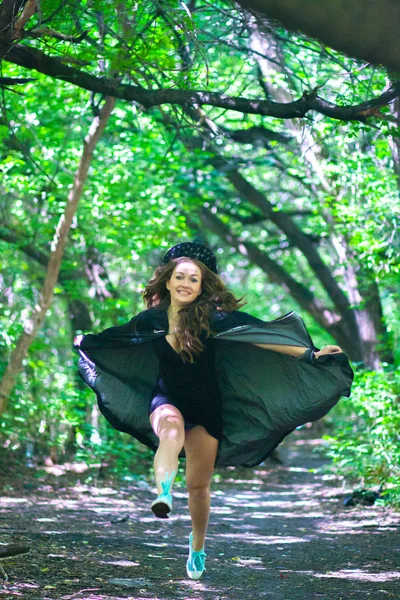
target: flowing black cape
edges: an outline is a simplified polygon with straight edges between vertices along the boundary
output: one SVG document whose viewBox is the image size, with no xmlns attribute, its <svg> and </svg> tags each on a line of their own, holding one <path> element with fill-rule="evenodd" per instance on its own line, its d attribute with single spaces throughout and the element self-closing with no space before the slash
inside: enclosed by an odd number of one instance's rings
<svg viewBox="0 0 400 600">
<path fill-rule="evenodd" d="M 230 312 L 215 311 L 211 318 L 210 325 L 215 341 L 215 363 L 218 385 L 222 397 L 223 415 L 223 438 L 220 442 L 216 465 L 220 466 L 239 465 L 250 467 L 261 463 L 284 438 L 299 425 L 321 418 L 335 405 L 341 396 L 349 396 L 353 373 L 346 356 L 342 353 L 313 358 L 314 345 L 301 318 L 293 312 L 273 321 L 265 322 L 241 311 Z M 155 451 L 159 440 L 151 428 L 148 417 L 148 407 L 158 374 L 159 364 L 151 342 L 158 336 L 165 336 L 168 331 L 168 318 L 165 310 L 151 309 L 140 313 L 127 324 L 107 329 L 99 334 L 90 334 L 83 337 L 78 347 L 80 355 L 79 370 L 83 379 L 96 393 L 101 412 L 116 429 L 128 433 Z M 255 343 L 301 346 L 305 348 L 305 353 L 299 360 L 281 353 L 256 347 Z"/>
</svg>

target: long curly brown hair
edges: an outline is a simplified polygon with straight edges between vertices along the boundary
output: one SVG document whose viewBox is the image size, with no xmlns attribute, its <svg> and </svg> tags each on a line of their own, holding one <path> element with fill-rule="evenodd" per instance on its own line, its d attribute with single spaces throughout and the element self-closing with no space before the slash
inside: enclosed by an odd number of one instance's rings
<svg viewBox="0 0 400 600">
<path fill-rule="evenodd" d="M 148 309 L 158 308 L 167 310 L 170 304 L 170 293 L 166 286 L 177 266 L 183 262 L 192 262 L 201 270 L 201 294 L 191 304 L 180 309 L 178 313 L 178 322 L 176 330 L 177 350 L 184 361 L 193 363 L 197 354 L 204 350 L 204 345 L 200 338 L 203 333 L 207 339 L 212 333 L 209 322 L 211 313 L 216 310 L 231 312 L 236 310 L 245 304 L 243 298 L 237 299 L 233 293 L 227 289 L 219 276 L 215 274 L 202 263 L 194 259 L 184 257 L 180 257 L 158 267 L 142 294 Z"/>
</svg>

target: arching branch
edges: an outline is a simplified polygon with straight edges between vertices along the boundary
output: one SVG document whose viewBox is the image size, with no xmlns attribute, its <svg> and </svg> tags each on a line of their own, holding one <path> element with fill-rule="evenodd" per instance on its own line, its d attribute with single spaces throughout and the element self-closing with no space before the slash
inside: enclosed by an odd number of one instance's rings
<svg viewBox="0 0 400 600">
<path fill-rule="evenodd" d="M 379 116 L 379 109 L 400 96 L 400 83 L 396 82 L 393 86 L 378 96 L 356 105 L 340 106 L 326 100 L 317 95 L 317 90 L 306 92 L 298 99 L 292 102 L 283 103 L 254 98 L 233 97 L 220 93 L 204 91 L 169 89 L 150 90 L 137 86 L 119 83 L 118 81 L 96 76 L 64 64 L 60 59 L 49 56 L 37 49 L 19 45 L 12 48 L 5 59 L 28 69 L 34 69 L 53 78 L 65 81 L 87 90 L 111 97 L 119 98 L 132 102 L 136 102 L 147 108 L 169 104 L 173 104 L 186 107 L 191 105 L 200 106 L 207 105 L 248 114 L 254 114 L 284 119 L 303 118 L 311 111 L 315 111 L 331 118 L 343 121 L 364 121 L 371 116 Z"/>
</svg>

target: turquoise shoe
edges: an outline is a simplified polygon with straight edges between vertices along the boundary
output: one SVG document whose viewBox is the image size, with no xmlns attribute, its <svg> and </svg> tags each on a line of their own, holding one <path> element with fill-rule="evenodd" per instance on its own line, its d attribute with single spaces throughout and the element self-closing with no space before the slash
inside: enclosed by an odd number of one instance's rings
<svg viewBox="0 0 400 600">
<path fill-rule="evenodd" d="M 151 509 L 157 518 L 169 518 L 169 515 L 172 509 L 172 497 L 171 488 L 175 475 L 174 471 L 171 476 L 166 478 L 165 482 L 161 482 L 162 492 L 151 504 Z"/>
<path fill-rule="evenodd" d="M 189 556 L 186 565 L 187 576 L 191 579 L 195 580 L 199 580 L 205 570 L 205 562 L 206 554 L 203 549 L 199 551 L 194 551 L 192 545 L 193 539 L 193 535 L 194 534 L 190 533 L 189 540 Z"/>
</svg>

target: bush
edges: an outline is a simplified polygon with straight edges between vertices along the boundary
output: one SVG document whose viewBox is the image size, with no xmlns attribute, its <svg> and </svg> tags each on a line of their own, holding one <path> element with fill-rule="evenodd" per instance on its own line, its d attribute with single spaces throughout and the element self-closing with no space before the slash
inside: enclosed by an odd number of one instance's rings
<svg viewBox="0 0 400 600">
<path fill-rule="evenodd" d="M 343 400 L 337 407 L 333 436 L 324 436 L 329 442 L 329 453 L 340 473 L 349 481 L 364 487 L 375 485 L 382 486 L 383 496 L 389 504 L 400 505 L 400 413 L 399 409 L 400 383 L 400 371 L 390 371 L 379 372 L 357 372 L 351 398 Z"/>
</svg>

